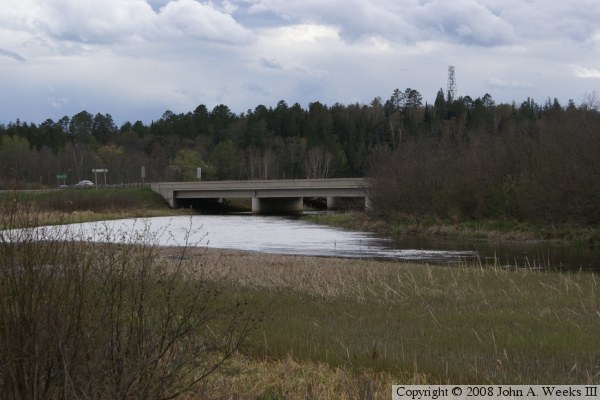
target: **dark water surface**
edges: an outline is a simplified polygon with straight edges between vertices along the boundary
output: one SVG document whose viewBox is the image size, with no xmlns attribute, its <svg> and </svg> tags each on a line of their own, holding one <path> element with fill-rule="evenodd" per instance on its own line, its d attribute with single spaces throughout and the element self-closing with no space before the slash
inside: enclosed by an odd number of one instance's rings
<svg viewBox="0 0 600 400">
<path fill-rule="evenodd" d="M 476 253 L 474 259 L 482 263 L 493 264 L 505 267 L 514 267 L 538 269 L 585 270 L 595 270 L 600 272 L 600 249 L 592 249 L 563 243 L 536 241 L 506 241 L 492 242 L 485 240 L 470 240 L 452 239 L 418 236 L 405 236 L 393 241 L 391 246 L 397 248 L 413 248 L 446 250 L 450 249 L 463 252 L 472 251 Z"/>
</svg>

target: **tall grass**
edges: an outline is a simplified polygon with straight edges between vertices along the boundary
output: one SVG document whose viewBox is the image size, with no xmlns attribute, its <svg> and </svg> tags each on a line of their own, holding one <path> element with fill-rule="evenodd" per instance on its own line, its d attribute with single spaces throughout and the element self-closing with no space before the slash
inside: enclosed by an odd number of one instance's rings
<svg viewBox="0 0 600 400">
<path fill-rule="evenodd" d="M 122 210 L 141 210 L 149 208 L 166 208 L 166 202 L 156 193 L 147 188 L 134 188 L 122 189 L 101 188 L 97 189 L 78 189 L 58 190 L 38 192 L 15 192 L 21 201 L 38 203 L 43 209 L 65 212 L 72 212 L 78 210 L 86 210 L 100 212 Z"/>
<path fill-rule="evenodd" d="M 21 208 L 36 208 L 35 213 L 29 212 L 26 218 L 21 218 L 20 225 L 12 225 L 12 227 L 30 227 L 42 225 L 52 225 L 123 218 L 147 217 L 180 214 L 182 210 L 178 211 L 170 209 L 162 197 L 146 188 L 120 189 L 113 189 L 74 190 L 60 190 L 28 192 L 22 191 L 3 192 L 0 196 L 0 202 L 17 204 Z M 7 225 L 2 225 L 3 221 L 0 221 L 0 229 L 7 229 Z"/>
<path fill-rule="evenodd" d="M 243 314 L 244 306 L 237 301 L 222 300 L 219 287 L 200 278 L 197 263 L 183 263 L 185 248 L 179 251 L 175 259 L 165 266 L 158 261 L 154 235 L 147 230 L 142 237 L 133 238 L 126 232 L 122 232 L 123 244 L 81 244 L 68 229 L 10 229 L 14 227 L 35 225 L 37 217 L 34 206 L 14 201 L 0 203 L 0 226 L 10 228 L 0 232 L 0 397 L 38 399 L 52 398 L 135 399 L 151 399 L 172 398 L 187 391 L 208 376 L 234 352 L 248 332 L 248 323 Z"/>
<path fill-rule="evenodd" d="M 469 384 L 600 383 L 600 312 L 599 279 L 596 273 L 560 273 L 525 270 L 511 271 L 492 266 L 437 267 L 417 264 L 256 255 L 252 254 L 230 256 L 226 253 L 208 263 L 204 275 L 209 279 L 229 284 L 231 288 L 265 311 L 267 317 L 256 334 L 243 347 L 244 353 L 260 360 L 283 360 L 290 358 L 301 363 L 319 363 L 352 371 L 377 371 L 391 375 L 396 383 L 412 382 Z"/>
</svg>

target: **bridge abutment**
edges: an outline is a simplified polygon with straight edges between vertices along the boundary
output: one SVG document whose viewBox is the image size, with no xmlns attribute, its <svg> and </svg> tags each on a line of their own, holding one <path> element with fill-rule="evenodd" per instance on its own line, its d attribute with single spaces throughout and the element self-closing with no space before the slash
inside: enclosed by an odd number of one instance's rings
<svg viewBox="0 0 600 400">
<path fill-rule="evenodd" d="M 373 208 L 371 200 L 371 198 L 367 196 L 367 197 L 364 198 L 365 208 L 366 211 L 371 211 Z"/>
<path fill-rule="evenodd" d="M 164 197 L 167 202 L 171 208 L 177 208 L 178 206 L 177 200 L 175 199 L 174 192 L 172 191 L 167 191 L 165 196 Z"/>
<path fill-rule="evenodd" d="M 262 198 L 254 197 L 252 200 L 252 214 L 278 214 L 293 215 L 302 214 L 303 210 L 303 197 L 292 197 Z"/>
</svg>

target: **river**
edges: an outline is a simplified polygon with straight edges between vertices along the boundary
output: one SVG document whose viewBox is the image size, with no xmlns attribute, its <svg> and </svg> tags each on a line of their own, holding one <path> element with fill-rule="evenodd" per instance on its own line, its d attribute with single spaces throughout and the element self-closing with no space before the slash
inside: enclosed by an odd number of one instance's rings
<svg viewBox="0 0 600 400">
<path fill-rule="evenodd" d="M 315 224 L 301 219 L 272 216 L 256 216 L 248 214 L 228 215 L 203 215 L 130 219 L 75 224 L 58 227 L 44 227 L 40 232 L 41 237 L 52 237 L 58 229 L 80 240 L 103 242 L 126 242 L 133 243 L 146 242 L 162 246 L 195 246 L 281 254 L 333 257 L 393 259 L 451 265 L 474 261 L 506 267 L 517 267 L 540 269 L 552 268 L 600 270 L 600 251 L 542 242 L 532 243 L 511 242 L 493 243 L 482 241 L 450 240 L 416 236 L 408 236 L 393 240 L 365 232 L 353 232 Z"/>
</svg>

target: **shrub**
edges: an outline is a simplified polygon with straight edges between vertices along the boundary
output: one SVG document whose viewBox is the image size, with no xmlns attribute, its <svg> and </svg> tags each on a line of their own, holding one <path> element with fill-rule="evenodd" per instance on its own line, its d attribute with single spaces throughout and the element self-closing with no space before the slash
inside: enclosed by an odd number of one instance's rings
<svg viewBox="0 0 600 400">
<path fill-rule="evenodd" d="M 123 244 L 81 243 L 67 227 L 50 229 L 40 228 L 10 229 L 15 226 L 31 226 L 36 217 L 35 208 L 17 201 L 2 201 L 0 205 L 0 225 L 8 228 L 0 233 L 0 397 L 5 398 L 111 398 L 132 399 L 173 398 L 200 382 L 232 354 L 247 334 L 250 326 L 241 303 L 229 304 L 221 299 L 218 287 L 202 280 L 194 263 L 184 262 L 185 248 L 176 259 L 167 262 L 159 257 L 159 250 L 155 243 L 156 235 L 146 230 L 142 236 L 133 238 L 128 233 L 122 232 Z"/>
</svg>

